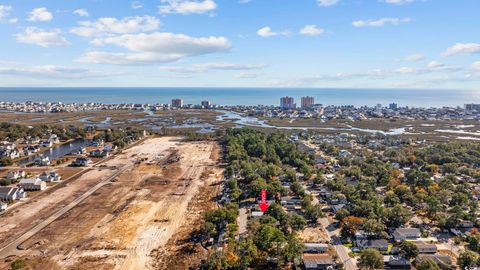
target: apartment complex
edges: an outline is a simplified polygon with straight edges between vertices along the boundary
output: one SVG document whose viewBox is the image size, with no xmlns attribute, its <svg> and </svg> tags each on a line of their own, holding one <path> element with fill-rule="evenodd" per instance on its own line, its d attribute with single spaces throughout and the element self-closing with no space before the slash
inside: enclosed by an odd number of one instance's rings
<svg viewBox="0 0 480 270">
<path fill-rule="evenodd" d="M 177 108 L 182 108 L 184 104 L 183 105 L 183 100 L 181 99 L 172 99 L 171 104 L 172 107 Z"/>
<path fill-rule="evenodd" d="M 280 99 L 280 107 L 283 109 L 295 109 L 296 107 L 296 105 L 294 101 L 294 98 L 292 97 L 285 96 Z"/>
<path fill-rule="evenodd" d="M 301 106 L 303 109 L 308 108 L 310 108 L 315 104 L 314 97 L 308 96 L 304 97 L 302 97 L 301 100 Z"/>
</svg>

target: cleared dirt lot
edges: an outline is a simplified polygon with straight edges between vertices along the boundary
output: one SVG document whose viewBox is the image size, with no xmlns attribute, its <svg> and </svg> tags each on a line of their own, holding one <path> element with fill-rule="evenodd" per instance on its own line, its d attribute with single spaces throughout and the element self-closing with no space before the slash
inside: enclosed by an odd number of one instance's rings
<svg viewBox="0 0 480 270">
<path fill-rule="evenodd" d="M 221 181 L 222 171 L 217 167 L 218 147 L 214 142 L 181 142 L 176 138 L 151 138 L 142 143 L 127 150 L 87 173 L 50 197 L 62 196 L 63 200 L 58 198 L 48 204 L 67 204 L 70 198 L 82 193 L 82 188 L 87 189 L 88 183 L 97 183 L 115 173 L 118 168 L 131 167 L 109 181 L 80 203 L 34 236 L 21 244 L 21 248 L 25 250 L 20 255 L 30 259 L 38 256 L 55 262 L 64 269 L 158 269 L 158 261 L 164 260 L 172 254 L 171 239 L 180 235 L 189 233 L 195 226 L 185 226 L 194 220 L 198 220 L 205 209 L 215 207 L 214 203 L 210 201 L 218 190 L 213 184 Z M 16 235 L 22 231 L 18 224 L 41 218 L 24 207 L 6 219 L 0 218 L 0 229 L 5 225 L 16 226 L 8 231 L 1 232 L 0 237 L 15 237 L 12 232 L 18 231 Z M 204 203 L 198 195 L 205 195 L 209 203 Z M 43 216 L 48 215 L 46 210 Z M 28 228 L 25 223 L 23 228 Z"/>
</svg>

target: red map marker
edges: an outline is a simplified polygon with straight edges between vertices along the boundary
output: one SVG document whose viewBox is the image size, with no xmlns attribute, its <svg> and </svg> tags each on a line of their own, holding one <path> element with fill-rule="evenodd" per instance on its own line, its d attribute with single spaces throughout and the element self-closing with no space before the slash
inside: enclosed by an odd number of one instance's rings
<svg viewBox="0 0 480 270">
<path fill-rule="evenodd" d="M 269 206 L 266 202 L 266 190 L 264 189 L 262 189 L 261 194 L 261 201 L 262 201 L 259 205 L 260 208 L 262 212 L 266 212 Z"/>
</svg>

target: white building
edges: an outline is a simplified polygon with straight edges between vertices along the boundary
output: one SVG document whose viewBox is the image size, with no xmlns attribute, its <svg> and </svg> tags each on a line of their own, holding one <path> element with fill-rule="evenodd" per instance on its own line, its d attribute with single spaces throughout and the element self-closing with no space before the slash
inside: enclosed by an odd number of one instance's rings
<svg viewBox="0 0 480 270">
<path fill-rule="evenodd" d="M 26 174 L 25 171 L 10 171 L 9 173 L 8 171 L 6 178 L 9 180 L 16 180 L 21 178 L 25 178 Z"/>
<path fill-rule="evenodd" d="M 27 191 L 32 191 L 45 190 L 46 188 L 46 183 L 39 178 L 35 178 L 31 179 L 21 179 L 18 185 L 20 187 Z"/>
<path fill-rule="evenodd" d="M 61 180 L 61 176 L 56 172 L 52 172 L 48 173 L 47 172 L 43 172 L 39 177 L 42 181 L 47 182 L 54 182 L 59 181 Z"/>
</svg>

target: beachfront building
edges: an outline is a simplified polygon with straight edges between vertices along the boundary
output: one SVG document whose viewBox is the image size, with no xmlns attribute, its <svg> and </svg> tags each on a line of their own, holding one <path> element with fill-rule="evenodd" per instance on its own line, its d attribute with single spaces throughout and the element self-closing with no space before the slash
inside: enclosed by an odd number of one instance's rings
<svg viewBox="0 0 480 270">
<path fill-rule="evenodd" d="M 304 97 L 302 97 L 301 100 L 301 108 L 304 109 L 311 108 L 315 104 L 314 101 L 314 97 L 308 96 Z"/>
<path fill-rule="evenodd" d="M 184 104 L 182 99 L 172 99 L 171 104 L 172 107 L 175 108 L 181 108 L 185 105 Z"/>
<path fill-rule="evenodd" d="M 211 102 L 206 100 L 202 101 L 201 102 L 201 106 L 204 108 L 210 108 L 211 106 Z"/>
<path fill-rule="evenodd" d="M 473 104 L 465 104 L 465 110 L 473 111 L 472 110 L 480 111 L 480 104 L 476 104 L 472 103 Z"/>
<path fill-rule="evenodd" d="M 296 107 L 296 105 L 294 101 L 294 98 L 292 97 L 285 96 L 280 99 L 280 107 L 283 109 L 295 109 Z"/>
</svg>

